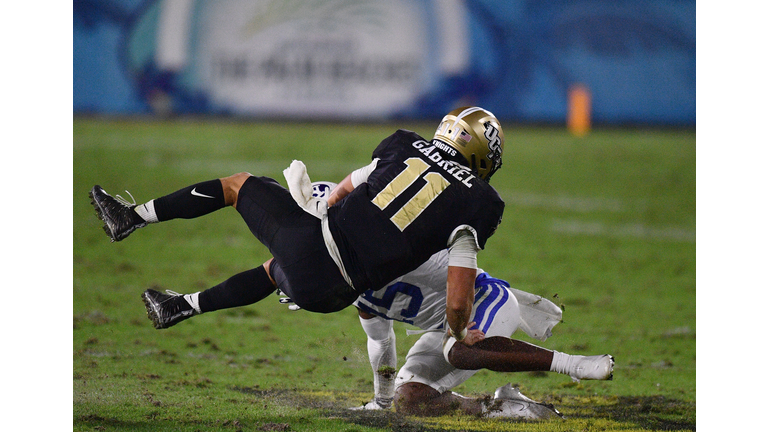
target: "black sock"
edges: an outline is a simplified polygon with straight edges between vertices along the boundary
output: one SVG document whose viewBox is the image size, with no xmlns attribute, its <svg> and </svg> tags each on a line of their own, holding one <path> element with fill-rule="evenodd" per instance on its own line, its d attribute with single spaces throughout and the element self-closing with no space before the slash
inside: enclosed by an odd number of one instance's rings
<svg viewBox="0 0 768 432">
<path fill-rule="evenodd" d="M 263 266 L 243 272 L 233 276 L 220 284 L 201 292 L 198 299 L 201 312 L 208 312 L 223 309 L 249 305 L 259 301 L 276 291 L 276 287 L 272 283 Z"/>
<path fill-rule="evenodd" d="M 220 180 L 216 179 L 196 184 L 182 189 L 170 194 L 154 200 L 154 204 L 155 212 L 159 221 L 165 221 L 177 218 L 190 219 L 202 216 L 225 207 L 224 191 Z"/>
</svg>

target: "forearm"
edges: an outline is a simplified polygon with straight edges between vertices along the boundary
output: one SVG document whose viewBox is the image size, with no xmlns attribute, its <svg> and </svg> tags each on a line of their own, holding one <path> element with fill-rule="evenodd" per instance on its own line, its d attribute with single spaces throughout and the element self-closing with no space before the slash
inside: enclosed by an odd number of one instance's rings
<svg viewBox="0 0 768 432">
<path fill-rule="evenodd" d="M 447 280 L 447 290 L 446 313 L 450 331 L 459 342 L 464 339 L 471 315 L 474 301 L 474 286 L 477 273 L 477 253 L 479 249 L 473 228 L 467 226 L 463 226 L 456 229 L 449 240 L 448 250 L 449 256 Z"/>
<path fill-rule="evenodd" d="M 334 205 L 353 191 L 356 187 L 365 182 L 370 174 L 376 167 L 378 162 L 378 158 L 375 158 L 370 164 L 356 170 L 345 177 L 334 189 L 331 193 L 327 201 L 329 207 Z"/>
<path fill-rule="evenodd" d="M 349 174 L 334 188 L 329 197 L 327 201 L 329 207 L 335 204 L 349 194 L 354 188 L 351 179 L 351 174 Z"/>
<path fill-rule="evenodd" d="M 468 326 L 471 317 L 474 300 L 474 282 L 476 275 L 476 269 L 472 269 L 461 267 L 449 266 L 448 270 L 446 310 L 446 317 L 450 330 L 455 336 L 465 332 Z M 463 337 L 456 337 L 457 341 L 463 339 Z"/>
</svg>

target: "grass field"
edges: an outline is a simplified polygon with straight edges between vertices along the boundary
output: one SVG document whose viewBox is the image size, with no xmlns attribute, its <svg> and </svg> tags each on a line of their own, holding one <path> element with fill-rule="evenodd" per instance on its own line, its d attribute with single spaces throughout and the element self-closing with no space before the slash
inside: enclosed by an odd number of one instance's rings
<svg viewBox="0 0 768 432">
<path fill-rule="evenodd" d="M 126 189 L 141 203 L 194 183 L 243 171 L 270 176 L 285 184 L 281 171 L 294 159 L 304 160 L 313 180 L 340 180 L 346 173 L 369 162 L 373 147 L 398 126 L 431 136 L 434 124 L 368 125 L 233 122 L 211 119 L 152 121 L 75 118 L 73 128 L 73 429 L 77 431 L 239 431 L 417 431 L 432 430 L 499 431 L 696 430 L 696 134 L 689 130 L 598 130 L 579 140 L 562 129 L 507 126 L 504 166 L 492 182 L 507 204 L 502 224 L 479 257 L 479 266 L 519 288 L 548 297 L 564 307 L 564 320 L 542 346 L 575 354 L 611 353 L 616 357 L 615 381 L 573 383 L 563 375 L 537 373 L 504 374 L 481 371 L 454 391 L 470 396 L 484 396 L 510 381 L 529 397 L 553 403 L 568 419 L 538 423 L 478 419 L 457 415 L 434 418 L 401 417 L 394 413 L 359 413 L 346 410 L 372 397 L 372 376 L 365 349 L 365 335 L 352 308 L 329 315 L 290 311 L 272 297 L 252 306 L 198 316 L 168 330 L 156 331 L 147 319 L 140 295 L 148 286 L 186 293 L 208 288 L 241 271 L 260 265 L 269 256 L 230 207 L 205 217 L 149 226 L 120 243 L 109 243 L 86 195 L 94 183 L 127 198 Z M 406 325 L 396 325 L 399 365 L 417 336 L 406 336 Z"/>
</svg>

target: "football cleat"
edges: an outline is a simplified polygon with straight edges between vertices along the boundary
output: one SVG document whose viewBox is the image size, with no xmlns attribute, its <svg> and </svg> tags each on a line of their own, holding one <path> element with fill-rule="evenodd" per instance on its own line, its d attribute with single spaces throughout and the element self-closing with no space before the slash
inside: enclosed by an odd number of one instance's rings
<svg viewBox="0 0 768 432">
<path fill-rule="evenodd" d="M 614 356 L 607 355 L 585 356 L 573 356 L 570 367 L 570 375 L 573 380 L 578 382 L 583 379 L 592 380 L 613 380 Z"/>
<path fill-rule="evenodd" d="M 156 329 L 164 329 L 172 326 L 197 314 L 195 310 L 183 296 L 183 295 L 167 289 L 165 294 L 152 289 L 147 289 L 142 295 L 142 299 L 145 305 L 148 317 L 152 322 Z"/>
<path fill-rule="evenodd" d="M 369 402 L 359 407 L 350 408 L 350 410 L 387 410 L 391 407 L 392 399 L 387 400 L 389 401 L 378 399 L 374 399 Z"/>
<path fill-rule="evenodd" d="M 494 399 L 525 400 L 523 401 L 536 402 L 521 393 L 518 387 L 514 387 L 508 383 L 507 385 L 500 387 L 495 391 L 494 395 Z"/>
<path fill-rule="evenodd" d="M 133 209 L 136 207 L 135 203 L 131 204 L 119 196 L 113 197 L 106 193 L 104 189 L 96 184 L 88 194 L 91 199 L 91 203 L 96 210 L 98 218 L 104 222 L 103 229 L 110 238 L 112 242 L 120 241 L 137 229 L 148 225 Z"/>
<path fill-rule="evenodd" d="M 493 401 L 483 414 L 483 417 L 490 418 L 515 418 L 531 420 L 544 420 L 552 418 L 565 418 L 553 406 L 545 404 L 520 400 L 514 400 L 498 399 Z"/>
<path fill-rule="evenodd" d="M 441 121 L 435 133 L 433 140 L 439 141 L 448 145 L 460 153 L 466 160 L 469 168 L 477 173 L 479 177 L 488 180 L 501 167 L 504 142 L 504 135 L 499 121 L 491 112 L 479 107 L 462 107 L 448 113 Z"/>
<path fill-rule="evenodd" d="M 508 384 L 497 389 L 494 394 L 494 398 L 484 406 L 483 416 L 489 418 L 518 418 L 532 420 L 540 420 L 552 418 L 565 418 L 553 405 L 537 402 L 523 395 L 518 388 Z"/>
</svg>

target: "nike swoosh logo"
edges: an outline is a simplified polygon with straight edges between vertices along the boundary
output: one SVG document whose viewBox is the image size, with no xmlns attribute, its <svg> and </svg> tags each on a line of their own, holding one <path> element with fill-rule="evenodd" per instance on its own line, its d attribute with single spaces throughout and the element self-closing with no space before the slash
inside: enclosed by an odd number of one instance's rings
<svg viewBox="0 0 768 432">
<path fill-rule="evenodd" d="M 193 188 L 193 190 L 191 192 L 192 195 L 195 196 L 214 199 L 214 197 L 203 194 L 200 193 L 196 191 L 196 188 Z"/>
</svg>

